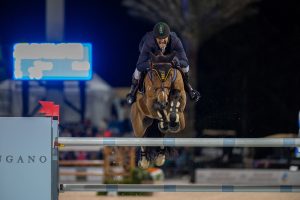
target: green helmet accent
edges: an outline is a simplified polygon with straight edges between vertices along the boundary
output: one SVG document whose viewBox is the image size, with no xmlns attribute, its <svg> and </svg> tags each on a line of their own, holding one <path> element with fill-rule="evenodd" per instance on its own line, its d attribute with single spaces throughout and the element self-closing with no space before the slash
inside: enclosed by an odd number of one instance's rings
<svg viewBox="0 0 300 200">
<path fill-rule="evenodd" d="M 162 22 L 158 22 L 154 27 L 153 29 L 153 33 L 155 38 L 164 38 L 168 37 L 170 33 L 170 29 L 168 25 L 166 23 Z"/>
</svg>

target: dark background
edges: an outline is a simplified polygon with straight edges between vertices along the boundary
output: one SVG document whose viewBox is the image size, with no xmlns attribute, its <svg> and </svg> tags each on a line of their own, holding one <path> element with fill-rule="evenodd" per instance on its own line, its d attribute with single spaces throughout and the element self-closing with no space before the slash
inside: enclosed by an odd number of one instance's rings
<svg viewBox="0 0 300 200">
<path fill-rule="evenodd" d="M 300 72 L 299 68 L 300 64 L 300 10 L 297 1 L 278 1 L 266 0 L 259 3 L 259 14 L 246 19 L 241 23 L 232 26 L 224 30 L 213 37 L 203 46 L 199 55 L 201 66 L 199 66 L 199 87 L 204 97 L 198 106 L 198 117 L 205 121 L 202 123 L 197 123 L 198 127 L 209 126 L 213 128 L 240 130 L 240 134 L 244 136 L 255 137 L 278 133 L 298 132 L 297 116 L 300 108 Z"/>
<path fill-rule="evenodd" d="M 298 1 L 284 1 L 262 0 L 258 5 L 259 13 L 229 27 L 214 35 L 201 47 L 199 55 L 199 66 L 190 66 L 198 68 L 198 83 L 196 87 L 201 93 L 203 97 L 197 105 L 197 110 L 196 114 L 197 122 L 196 126 L 199 131 L 204 128 L 225 129 L 235 129 L 241 136 L 256 137 L 276 133 L 298 132 L 298 126 L 297 121 L 300 108 L 300 78 L 300 22 L 300 9 Z M 65 42 L 91 42 L 93 46 L 93 68 L 101 77 L 114 87 L 129 86 L 138 56 L 138 44 L 144 33 L 151 30 L 154 24 L 129 16 L 126 8 L 121 5 L 121 1 L 103 1 L 91 0 L 83 1 L 65 0 Z M 11 77 L 12 62 L 11 55 L 13 44 L 19 42 L 45 42 L 45 2 L 34 0 L 23 1 L 11 0 L 0 2 L 0 43 L 2 47 L 2 59 L 0 59 L 0 80 Z"/>
</svg>

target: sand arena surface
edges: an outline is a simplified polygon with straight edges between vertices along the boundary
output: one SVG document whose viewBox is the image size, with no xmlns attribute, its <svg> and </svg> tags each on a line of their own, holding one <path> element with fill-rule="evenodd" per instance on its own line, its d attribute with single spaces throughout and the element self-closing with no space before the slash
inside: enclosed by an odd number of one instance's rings
<svg viewBox="0 0 300 200">
<path fill-rule="evenodd" d="M 68 192 L 64 193 L 60 193 L 59 200 L 300 200 L 300 193 L 199 193 L 195 192 L 191 193 L 186 192 L 184 193 L 179 192 L 173 193 L 154 193 L 153 196 L 145 196 L 147 197 L 141 196 L 96 196 L 96 192 Z"/>
</svg>

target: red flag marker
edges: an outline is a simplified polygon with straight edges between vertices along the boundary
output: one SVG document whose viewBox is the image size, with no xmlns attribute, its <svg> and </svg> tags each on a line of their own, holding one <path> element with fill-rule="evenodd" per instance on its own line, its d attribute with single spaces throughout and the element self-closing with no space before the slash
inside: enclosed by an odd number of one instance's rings
<svg viewBox="0 0 300 200">
<path fill-rule="evenodd" d="M 40 110 L 39 109 L 39 113 L 46 115 L 44 116 L 58 117 L 58 121 L 59 119 L 59 105 L 55 105 L 54 102 L 48 101 L 39 101 L 39 102 L 41 105 L 42 106 Z"/>
</svg>

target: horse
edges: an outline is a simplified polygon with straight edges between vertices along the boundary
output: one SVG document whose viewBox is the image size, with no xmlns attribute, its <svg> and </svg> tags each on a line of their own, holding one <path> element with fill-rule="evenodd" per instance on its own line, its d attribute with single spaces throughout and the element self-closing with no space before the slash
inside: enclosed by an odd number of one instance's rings
<svg viewBox="0 0 300 200">
<path fill-rule="evenodd" d="M 168 133 L 177 133 L 181 131 L 185 128 L 185 122 L 184 111 L 186 104 L 186 94 L 184 88 L 182 73 L 179 67 L 175 66 L 173 59 L 175 56 L 175 52 L 168 55 L 155 55 L 150 52 L 150 68 L 147 72 L 144 78 L 143 85 L 144 91 L 137 93 L 136 101 L 131 105 L 131 119 L 133 130 L 135 137 L 151 137 L 151 135 L 144 133 L 152 133 L 147 129 L 156 124 L 157 124 L 159 131 L 162 133 L 160 137 L 164 137 Z M 150 163 L 145 147 L 141 147 L 141 158 L 138 163 L 141 168 L 145 169 L 149 167 Z M 162 166 L 165 161 L 165 149 L 162 145 L 159 151 L 156 155 L 154 161 L 156 166 Z M 156 136 L 160 134 L 156 134 Z"/>
</svg>

